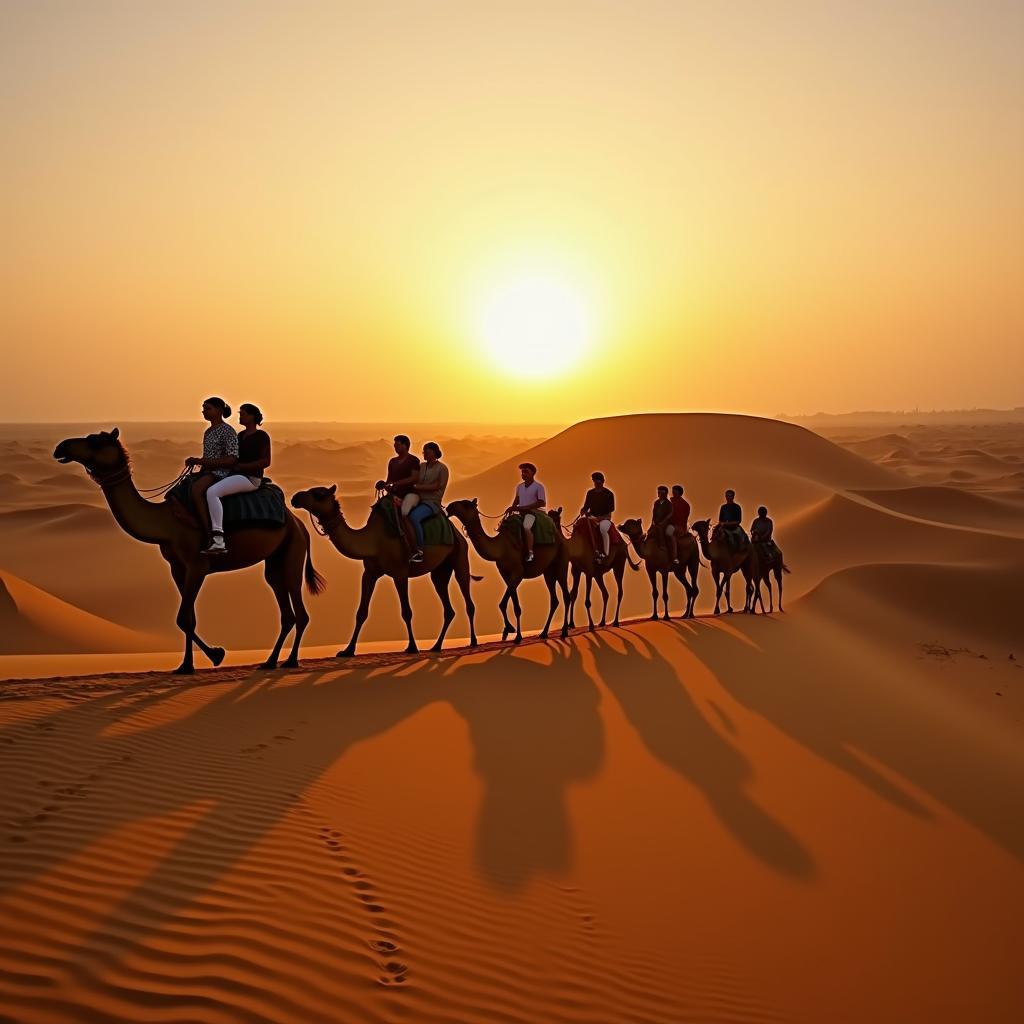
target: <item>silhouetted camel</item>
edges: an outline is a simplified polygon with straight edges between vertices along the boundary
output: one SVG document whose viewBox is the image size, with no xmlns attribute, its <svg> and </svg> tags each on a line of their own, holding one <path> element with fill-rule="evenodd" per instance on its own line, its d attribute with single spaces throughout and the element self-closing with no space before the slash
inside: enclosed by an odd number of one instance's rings
<svg viewBox="0 0 1024 1024">
<path fill-rule="evenodd" d="M 411 563 L 405 540 L 395 533 L 381 515 L 372 512 L 365 527 L 355 529 L 347 524 L 337 499 L 335 486 L 317 487 L 295 493 L 290 500 L 293 507 L 305 509 L 319 521 L 320 528 L 342 555 L 363 562 L 360 599 L 353 633 L 348 645 L 336 655 L 344 658 L 354 655 L 358 638 L 366 618 L 374 589 L 381 576 L 391 576 L 399 598 L 408 638 L 407 653 L 418 651 L 412 628 L 412 611 L 408 595 L 408 579 L 429 574 L 443 607 L 443 624 L 439 635 L 431 650 L 439 651 L 455 613 L 447 592 L 453 573 L 464 597 L 470 632 L 470 646 L 478 645 L 475 630 L 475 607 L 470 590 L 470 581 L 482 579 L 470 574 L 467 542 L 458 532 L 453 530 L 453 543 L 449 545 L 426 545 L 422 562 Z"/>
<path fill-rule="evenodd" d="M 771 576 L 774 575 L 778 591 L 778 603 L 780 612 L 784 611 L 783 604 L 783 591 L 782 576 L 791 572 L 785 563 L 782 551 L 774 543 L 770 544 L 756 544 L 757 572 L 754 581 L 756 598 L 764 612 L 763 600 L 760 589 L 761 583 L 765 582 L 769 597 L 769 614 L 774 611 Z"/>
<path fill-rule="evenodd" d="M 716 587 L 716 599 L 714 614 L 720 615 L 720 601 L 724 590 L 728 613 L 733 613 L 731 602 L 731 577 L 736 571 L 741 571 L 746 581 L 746 592 L 744 612 L 757 613 L 753 603 L 754 590 L 753 583 L 757 570 L 757 557 L 751 544 L 739 550 L 732 550 L 721 537 L 713 534 L 709 540 L 710 519 L 693 522 L 691 529 L 699 539 L 701 551 L 709 562 Z"/>
<path fill-rule="evenodd" d="M 594 543 L 594 531 L 591 526 L 579 519 L 574 525 L 566 544 L 573 581 L 570 593 L 569 616 L 569 628 L 575 627 L 574 614 L 581 576 L 586 575 L 585 607 L 588 619 L 588 627 L 592 632 L 595 628 L 591 612 L 591 585 L 596 581 L 603 599 L 603 605 L 599 626 L 605 627 L 609 595 L 602 577 L 609 571 L 613 572 L 617 587 L 617 600 L 613 622 L 613 626 L 619 626 L 619 613 L 622 601 L 624 569 L 627 561 L 635 572 L 640 566 L 631 562 L 626 544 L 621 541 L 610 545 L 610 554 L 606 559 L 596 561 Z M 561 514 L 559 509 L 550 514 L 561 531 Z"/>
<path fill-rule="evenodd" d="M 139 541 L 158 545 L 162 556 L 168 563 L 181 600 L 176 623 L 185 635 L 184 658 L 176 673 L 193 673 L 193 640 L 215 666 L 224 659 L 224 648 L 208 646 L 196 633 L 195 601 L 207 575 L 246 568 L 264 561 L 264 575 L 277 600 L 281 617 L 281 629 L 275 646 L 262 667 L 275 668 L 284 642 L 294 626 L 295 636 L 291 652 L 283 665 L 296 668 L 301 639 L 309 620 L 302 598 L 303 574 L 308 591 L 315 596 L 325 588 L 325 579 L 314 570 L 310 556 L 310 543 L 307 529 L 286 508 L 284 525 L 240 528 L 231 533 L 227 553 L 210 556 L 200 552 L 205 540 L 202 530 L 181 520 L 168 502 L 151 502 L 142 497 L 133 483 L 129 457 L 120 441 L 118 429 L 62 440 L 52 455 L 59 463 L 79 462 L 99 486 L 120 528 Z"/>
<path fill-rule="evenodd" d="M 477 499 L 459 500 L 448 505 L 446 510 L 449 516 L 458 519 L 465 527 L 470 540 L 478 554 L 485 559 L 495 563 L 507 587 L 498 605 L 503 617 L 503 641 L 515 630 L 514 643 L 522 642 L 521 621 L 521 608 L 518 596 L 518 588 L 524 579 L 544 578 L 550 597 L 549 613 L 540 636 L 546 639 L 558 602 L 556 587 L 561 587 L 565 604 L 565 612 L 561 633 L 563 638 L 568 635 L 570 600 L 567 582 L 568 566 L 567 550 L 558 530 L 555 544 L 536 544 L 534 561 L 528 563 L 524 562 L 524 547 L 509 536 L 509 531 L 500 529 L 496 536 L 489 536 L 481 525 Z M 507 606 L 511 598 L 516 621 L 514 628 L 508 618 Z"/>
<path fill-rule="evenodd" d="M 653 607 L 651 619 L 658 619 L 658 593 L 657 576 L 661 577 L 665 621 L 670 618 L 669 611 L 668 580 L 670 572 L 682 584 L 687 596 L 686 608 L 681 618 L 694 618 L 694 603 L 699 593 L 697 578 L 700 562 L 697 540 L 689 534 L 680 534 L 677 539 L 679 564 L 672 565 L 671 554 L 667 544 L 659 544 L 649 534 L 645 535 L 640 519 L 628 519 L 618 527 L 630 540 L 638 554 L 643 560 L 651 584 Z M 685 576 L 689 572 L 691 583 Z"/>
</svg>

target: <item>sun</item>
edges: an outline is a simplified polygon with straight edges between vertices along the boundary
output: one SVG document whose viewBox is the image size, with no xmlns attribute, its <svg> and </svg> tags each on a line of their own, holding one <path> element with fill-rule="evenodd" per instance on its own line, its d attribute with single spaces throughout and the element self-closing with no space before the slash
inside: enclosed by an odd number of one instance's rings
<svg viewBox="0 0 1024 1024">
<path fill-rule="evenodd" d="M 476 331 L 477 339 L 490 359 L 510 375 L 532 378 L 560 376 L 582 360 L 595 337 L 594 311 L 584 289 L 570 280 L 547 273 L 529 272 L 516 274 L 498 282 L 485 291 L 478 308 Z"/>
</svg>

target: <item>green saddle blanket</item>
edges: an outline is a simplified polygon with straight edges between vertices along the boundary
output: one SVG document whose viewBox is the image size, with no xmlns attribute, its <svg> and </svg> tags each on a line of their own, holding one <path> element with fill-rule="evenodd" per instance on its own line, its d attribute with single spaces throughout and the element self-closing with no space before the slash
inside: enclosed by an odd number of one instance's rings
<svg viewBox="0 0 1024 1024">
<path fill-rule="evenodd" d="M 545 512 L 534 510 L 535 522 L 533 528 L 534 544 L 555 544 L 557 539 L 557 528 L 552 518 Z M 516 513 L 506 517 L 499 526 L 499 533 L 504 532 L 510 534 L 518 543 L 522 543 L 522 517 Z"/>
<path fill-rule="evenodd" d="M 286 521 L 286 502 L 283 490 L 265 477 L 262 484 L 256 491 L 227 496 L 222 499 L 224 514 L 224 532 L 237 528 L 259 524 L 283 525 Z M 191 510 L 191 487 L 194 476 L 187 476 L 165 495 L 165 500 L 176 499 L 187 509 Z"/>
<path fill-rule="evenodd" d="M 448 546 L 454 544 L 454 533 L 450 520 L 442 513 L 435 513 L 422 522 L 425 546 L 439 545 Z M 401 536 L 401 526 L 399 522 L 400 513 L 393 500 L 389 495 L 385 495 L 373 505 L 372 513 L 383 517 L 391 532 L 396 536 Z"/>
</svg>

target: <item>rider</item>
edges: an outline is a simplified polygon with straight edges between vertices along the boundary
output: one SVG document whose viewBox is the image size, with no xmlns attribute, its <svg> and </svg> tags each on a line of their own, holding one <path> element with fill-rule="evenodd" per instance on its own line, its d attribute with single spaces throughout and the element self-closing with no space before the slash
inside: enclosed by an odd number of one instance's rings
<svg viewBox="0 0 1024 1024">
<path fill-rule="evenodd" d="M 764 506 L 760 506 L 757 511 L 757 517 L 752 523 L 750 529 L 750 537 L 752 542 L 760 544 L 768 544 L 772 542 L 773 538 L 773 521 L 767 515 L 768 509 Z"/>
<path fill-rule="evenodd" d="M 418 458 L 410 452 L 411 441 L 407 435 L 399 434 L 394 437 L 393 446 L 396 454 L 388 462 L 386 480 L 377 481 L 376 487 L 377 491 L 385 491 L 400 502 L 400 509 L 405 525 L 401 532 L 407 543 L 409 539 L 407 518 L 420 499 L 415 490 L 415 485 L 419 478 L 420 463 Z"/>
<path fill-rule="evenodd" d="M 203 434 L 203 457 L 189 457 L 185 459 L 185 468 L 201 470 L 191 478 L 190 494 L 195 513 L 206 535 L 210 533 L 210 523 L 209 508 L 205 496 L 207 489 L 219 480 L 229 475 L 230 469 L 238 460 L 238 440 L 232 427 L 223 421 L 231 415 L 231 407 L 221 397 L 210 397 L 202 404 L 202 416 L 210 425 Z"/>
<path fill-rule="evenodd" d="M 672 486 L 672 496 L 670 500 L 672 507 L 672 519 L 665 532 L 671 541 L 673 564 L 678 564 L 678 535 L 686 535 L 688 528 L 688 520 L 691 509 L 689 502 L 683 497 L 684 491 L 683 485 L 676 485 Z"/>
<path fill-rule="evenodd" d="M 735 492 L 730 489 L 725 491 L 725 503 L 721 506 L 719 514 L 719 525 L 723 528 L 723 532 L 727 545 L 734 550 L 741 548 L 746 538 L 742 528 L 742 509 L 735 501 Z"/>
<path fill-rule="evenodd" d="M 522 481 L 517 485 L 513 504 L 506 510 L 506 514 L 520 513 L 526 548 L 525 562 L 534 561 L 534 546 L 533 527 L 536 521 L 535 511 L 543 508 L 546 504 L 546 494 L 544 485 L 535 479 L 536 466 L 528 462 L 519 465 Z"/>
<path fill-rule="evenodd" d="M 238 460 L 230 469 L 228 475 L 217 480 L 205 491 L 211 522 L 212 542 L 204 553 L 217 554 L 226 552 L 223 530 L 223 496 L 252 492 L 261 488 L 264 471 L 271 463 L 271 441 L 269 435 L 259 427 L 263 420 L 263 414 L 257 406 L 251 403 L 243 403 L 239 408 L 239 420 L 244 427 L 237 435 Z"/>
<path fill-rule="evenodd" d="M 658 486 L 657 491 L 657 498 L 652 507 L 652 518 L 651 533 L 660 538 L 662 543 L 669 547 L 669 551 L 674 551 L 674 547 L 670 541 L 667 532 L 671 524 L 673 509 L 672 505 L 668 498 L 668 486 Z"/>
<path fill-rule="evenodd" d="M 413 486 L 418 500 L 408 516 L 416 535 L 416 548 L 409 561 L 418 563 L 423 561 L 424 534 L 422 524 L 424 520 L 441 511 L 443 495 L 449 480 L 449 471 L 447 466 L 440 462 L 441 448 L 434 442 L 427 442 L 423 448 L 424 461 L 419 465 L 417 481 Z"/>
<path fill-rule="evenodd" d="M 598 524 L 603 550 L 595 552 L 595 560 L 602 561 L 609 556 L 610 550 L 610 532 L 612 524 L 612 514 L 615 508 L 614 494 L 605 485 L 605 478 L 601 472 L 593 472 L 591 479 L 595 485 L 586 494 L 580 514 L 587 516 Z"/>
</svg>

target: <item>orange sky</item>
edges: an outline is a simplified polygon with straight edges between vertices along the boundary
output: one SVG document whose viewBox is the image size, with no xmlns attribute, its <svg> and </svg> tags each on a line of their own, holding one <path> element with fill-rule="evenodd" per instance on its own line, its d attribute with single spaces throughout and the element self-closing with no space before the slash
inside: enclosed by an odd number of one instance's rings
<svg viewBox="0 0 1024 1024">
<path fill-rule="evenodd" d="M 189 419 L 206 393 L 259 402 L 274 419 L 557 421 L 636 410 L 721 409 L 757 412 L 1021 405 L 1024 373 L 1024 6 L 1018 3 L 691 3 L 680 2 L 62 3 L 24 1 L 0 5 L 0 96 L 4 127 L 0 325 L 8 370 L 0 376 L 0 420 Z M 526 276 L 570 292 L 587 312 L 581 356 L 550 376 L 542 350 L 524 361 L 541 369 L 522 379 L 523 357 L 504 341 L 497 359 L 480 318 L 495 290 Z"/>
</svg>

